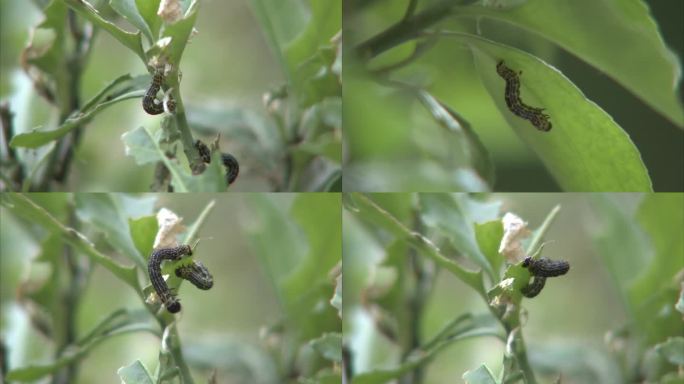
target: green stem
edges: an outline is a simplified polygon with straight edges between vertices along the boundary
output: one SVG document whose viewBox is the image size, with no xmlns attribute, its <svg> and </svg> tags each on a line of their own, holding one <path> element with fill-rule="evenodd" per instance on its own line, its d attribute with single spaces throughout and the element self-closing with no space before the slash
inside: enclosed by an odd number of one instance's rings
<svg viewBox="0 0 684 384">
<path fill-rule="evenodd" d="M 361 43 L 355 49 L 356 53 L 360 58 L 370 59 L 388 50 L 409 40 L 419 37 L 422 30 L 440 21 L 451 14 L 454 7 L 460 6 L 452 0 L 444 0 L 423 11 L 415 15 L 404 19 L 380 33 Z"/>
<path fill-rule="evenodd" d="M 184 153 L 188 161 L 191 170 L 193 174 L 199 174 L 203 172 L 205 168 L 205 165 L 201 159 L 198 149 L 194 145 L 194 139 L 188 124 L 180 91 L 180 85 L 178 81 L 178 73 L 174 71 L 168 75 L 169 85 L 172 89 L 172 95 L 176 104 L 174 115 L 176 126 L 179 131 Z"/>
<path fill-rule="evenodd" d="M 175 325 L 171 325 L 170 334 L 171 339 L 173 340 L 170 351 L 174 359 L 175 363 L 179 369 L 181 378 L 181 382 L 184 384 L 193 384 L 194 381 L 190 373 L 190 369 L 184 359 L 181 346 L 180 337 L 177 328 Z"/>
</svg>

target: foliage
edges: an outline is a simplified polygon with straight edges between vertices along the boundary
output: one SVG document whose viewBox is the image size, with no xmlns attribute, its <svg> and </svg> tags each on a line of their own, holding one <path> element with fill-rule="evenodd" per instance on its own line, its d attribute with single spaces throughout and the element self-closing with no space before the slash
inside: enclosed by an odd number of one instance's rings
<svg viewBox="0 0 684 384">
<path fill-rule="evenodd" d="M 684 265 L 684 195 L 644 195 L 635 214 L 616 202 L 616 195 L 577 196 L 563 200 L 590 204 L 597 212 L 602 229 L 595 234 L 597 252 L 605 263 L 629 316 L 609 332 L 608 346 L 598 347 L 558 335 L 550 345 L 536 339 L 525 340 L 527 318 L 545 317 L 534 304 L 539 300 L 523 298 L 520 290 L 532 280 L 529 271 L 521 266 L 520 260 L 506 262 L 498 250 L 504 234 L 501 218 L 501 201 L 479 195 L 421 193 L 417 194 L 351 194 L 346 197 L 343 227 L 345 317 L 343 324 L 344 346 L 349 352 L 345 363 L 350 382 L 369 384 L 398 380 L 403 383 L 425 383 L 428 370 L 438 369 L 436 362 L 449 348 L 469 338 L 493 337 L 496 343 L 487 342 L 486 355 L 496 355 L 495 351 L 502 350 L 498 365 L 480 364 L 462 374 L 467 383 L 536 383 L 541 376 L 548 381 L 562 376 L 564 381 L 620 383 L 646 379 L 650 381 L 681 379 L 681 353 L 675 352 L 683 337 L 682 312 L 676 309 L 677 301 L 681 301 Z M 557 216 L 573 216 L 578 212 L 564 212 L 557 206 L 523 244 L 524 254 L 538 257 L 545 252 L 543 241 Z M 429 303 L 436 303 L 445 314 L 459 310 L 449 322 L 427 328 Z M 463 288 L 474 293 L 472 301 L 463 290 L 453 293 L 437 292 L 439 276 L 445 279 L 458 280 Z M 576 290 L 568 285 L 579 280 L 551 278 L 541 295 L 553 295 L 550 286 Z M 570 275 L 582 273 L 583 266 L 572 263 Z M 594 316 L 590 307 L 573 308 L 589 317 Z M 574 320 L 567 303 L 560 305 Z M 438 295 L 449 300 L 437 300 Z"/>
<path fill-rule="evenodd" d="M 103 32 L 111 36 L 137 58 L 150 74 L 163 67 L 166 81 L 165 92 L 170 93 L 176 103 L 175 112 L 165 114 L 155 127 L 139 126 L 122 133 L 123 147 L 139 166 L 156 165 L 152 187 L 157 190 L 194 191 L 222 191 L 226 189 L 225 172 L 217 156 L 207 167 L 194 144 L 198 134 L 212 135 L 214 152 L 229 139 L 239 150 L 243 178 L 246 171 L 268 183 L 272 190 L 339 190 L 341 186 L 341 121 L 339 41 L 333 38 L 341 32 L 341 5 L 333 3 L 301 2 L 284 12 L 280 2 L 252 1 L 255 12 L 287 76 L 287 83 L 266 97 L 266 111 L 193 103 L 185 104 L 181 94 L 181 74 L 183 55 L 190 40 L 212 36 L 192 37 L 200 7 L 200 1 L 192 0 L 154 1 L 113 0 L 92 4 L 79 0 L 54 0 L 37 4 L 46 18 L 36 29 L 54 34 L 55 38 L 46 43 L 37 36 L 23 52 L 25 70 L 39 93 L 60 117 L 47 119 L 40 130 L 21 131 L 22 127 L 13 127 L 12 105 L 3 104 L 3 123 L 7 130 L 9 143 L 3 159 L 3 190 L 52 190 L 67 182 L 73 158 L 86 131 L 92 131 L 97 122 L 97 115 L 124 100 L 142 98 L 151 81 L 151 75 L 121 74 L 83 104 L 79 86 L 90 57 L 98 54 L 92 49 L 99 34 Z M 134 28 L 132 33 L 119 26 L 123 18 Z M 175 155 L 179 147 L 184 155 L 184 162 Z M 39 156 L 30 156 L 36 149 Z M 221 133 L 227 137 L 220 142 Z"/>
<path fill-rule="evenodd" d="M 566 50 L 596 70 L 606 74 L 668 120 L 670 125 L 684 128 L 684 109 L 677 95 L 681 66 L 675 55 L 666 47 L 647 6 L 641 1 L 575 1 L 513 0 L 491 1 L 414 0 L 407 2 L 377 1 L 370 3 L 351 1 L 346 16 L 345 56 L 344 131 L 349 153 L 345 161 L 345 190 L 381 192 L 396 191 L 484 191 L 498 189 L 495 179 L 507 179 L 507 188 L 518 190 L 537 190 L 535 179 L 547 177 L 532 164 L 525 169 L 536 176 L 515 180 L 494 171 L 494 163 L 515 169 L 510 163 L 524 164 L 532 152 L 563 191 L 652 191 L 651 179 L 639 149 L 616 119 L 585 95 L 562 57 L 555 52 Z M 554 127 L 548 132 L 539 132 L 530 122 L 510 113 L 504 98 L 504 80 L 497 74 L 496 65 L 500 60 L 519 74 L 522 100 L 546 111 Z M 664 127 L 649 124 L 647 129 L 664 131 Z M 499 114 L 506 120 L 493 118 Z"/>
<path fill-rule="evenodd" d="M 149 298 L 152 291 L 147 274 L 147 258 L 158 230 L 155 208 L 158 198 L 100 194 L 56 194 L 42 195 L 2 194 L 3 221 L 8 214 L 23 227 L 40 253 L 36 259 L 23 261 L 34 269 L 49 266 L 45 276 L 28 275 L 19 280 L 18 300 L 36 332 L 42 334 L 50 347 L 40 352 L 41 360 L 54 348 L 54 356 L 49 360 L 13 361 L 5 378 L 13 382 L 29 382 L 48 377 L 77 383 L 78 369 L 100 345 L 121 335 L 133 333 L 148 333 L 159 339 L 159 352 L 155 370 L 149 370 L 142 356 L 130 355 L 130 361 L 119 362 L 118 376 L 124 383 L 194 382 L 193 376 L 215 370 L 240 382 L 267 383 L 319 380 L 332 382 L 340 380 L 341 316 L 330 302 L 336 290 L 335 271 L 341 259 L 340 197 L 334 194 L 299 195 L 288 212 L 276 201 L 284 201 L 259 195 L 250 201 L 257 221 L 248 236 L 281 302 L 281 317 L 269 320 L 263 326 L 269 330 L 260 335 L 263 344 L 248 343 L 212 335 L 214 343 L 201 343 L 202 335 L 187 335 L 178 327 L 189 314 L 173 316 Z M 101 267 L 110 273 L 122 290 L 130 288 L 137 299 L 134 305 L 108 307 L 108 312 L 88 329 L 81 329 L 83 323 L 78 317 L 79 303 L 95 282 L 91 277 L 95 269 Z M 205 231 L 203 227 L 212 211 L 230 197 L 221 195 L 219 201 L 210 200 L 177 241 L 192 245 Z M 13 343 L 27 343 L 26 337 L 3 326 L 3 332 Z M 168 280 L 170 288 L 177 291 L 182 281 L 171 274 Z M 194 257 L 202 257 L 203 247 L 200 243 Z M 283 250 L 290 250 L 285 264 L 281 258 Z M 20 344 L 9 344 L 10 351 L 19 348 Z M 327 221 L 321 221 L 317 214 L 324 214 Z M 173 270 L 173 266 L 166 266 L 162 271 Z M 214 276 L 219 285 L 221 276 Z"/>
</svg>

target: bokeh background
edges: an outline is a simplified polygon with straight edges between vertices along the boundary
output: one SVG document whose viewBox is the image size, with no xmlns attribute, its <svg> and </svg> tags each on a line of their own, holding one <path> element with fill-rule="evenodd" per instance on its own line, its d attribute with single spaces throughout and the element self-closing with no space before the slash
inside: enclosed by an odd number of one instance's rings
<svg viewBox="0 0 684 384">
<path fill-rule="evenodd" d="M 345 55 L 345 104 L 345 191 L 358 190 L 384 192 L 399 191 L 447 191 L 456 189 L 437 184 L 429 185 L 415 181 L 421 177 L 426 180 L 455 177 L 447 172 L 438 173 L 431 161 L 446 163 L 450 152 L 455 150 L 441 127 L 437 125 L 418 101 L 407 92 L 402 94 L 376 80 L 357 75 L 364 72 L 354 68 L 353 55 Z M 468 121 L 493 157 L 496 173 L 495 191 L 523 192 L 534 191 L 560 191 L 559 187 L 535 155 L 510 128 L 482 84 L 469 50 L 454 39 L 445 38 L 430 46 L 421 57 L 395 73 L 394 79 L 421 86 L 452 107 Z M 684 191 L 684 132 L 603 73 L 540 36 L 506 24 L 484 18 L 479 25 L 487 37 L 531 53 L 555 66 L 576 85 L 587 97 L 606 111 L 628 134 L 639 150 L 651 177 L 655 191 Z M 375 0 L 370 2 L 350 1 L 344 9 L 345 49 L 349 49 L 399 21 L 405 12 L 408 1 Z M 666 44 L 681 59 L 684 55 L 684 39 L 683 26 L 684 3 L 645 0 Z M 438 26 L 446 30 L 474 31 L 475 23 L 468 18 L 445 18 Z M 397 53 L 387 52 L 384 58 L 377 57 L 371 68 L 379 68 L 404 58 L 412 49 L 409 43 L 406 48 L 396 48 Z M 437 1 L 418 1 L 419 7 L 427 7 Z M 424 173 L 418 177 L 409 177 L 415 168 Z M 624 49 L 630 49 L 630 41 L 624 41 Z M 395 166 L 392 170 L 396 175 L 388 175 L 391 164 Z M 680 100 L 684 94 L 680 85 L 679 90 Z"/>
<path fill-rule="evenodd" d="M 186 48 L 182 64 L 182 91 L 184 103 L 191 107 L 203 105 L 220 106 L 228 116 L 253 123 L 268 121 L 261 97 L 283 84 L 285 79 L 277 60 L 267 42 L 247 0 L 226 1 L 216 0 L 202 0 L 196 26 L 198 32 Z M 155 165 L 138 166 L 131 157 L 126 156 L 121 134 L 139 126 L 158 126 L 160 118 L 147 115 L 140 109 L 140 99 L 131 99 L 117 104 L 98 115 L 85 130 L 82 144 L 75 157 L 74 172 L 64 190 L 95 191 L 149 191 Z M 31 1 L 1 0 L 0 5 L 0 99 L 9 100 L 15 113 L 15 126 L 17 131 L 25 131 L 44 125 L 49 116 L 48 104 L 35 93 L 28 79 L 19 66 L 20 52 L 28 42 L 30 29 L 41 21 L 41 14 Z M 99 33 L 82 81 L 82 99 L 87 100 L 111 80 L 125 73 L 136 75 L 146 74 L 146 70 L 137 57 L 106 33 Z M 224 130 L 220 148 L 233 154 L 240 160 L 241 169 L 240 180 L 230 189 L 236 191 L 266 191 L 270 189 L 253 154 L 243 148 Z M 198 136 L 207 142 L 215 136 L 215 132 L 200 132 Z M 128 23 L 120 20 L 119 25 L 128 30 L 133 30 Z"/>
</svg>

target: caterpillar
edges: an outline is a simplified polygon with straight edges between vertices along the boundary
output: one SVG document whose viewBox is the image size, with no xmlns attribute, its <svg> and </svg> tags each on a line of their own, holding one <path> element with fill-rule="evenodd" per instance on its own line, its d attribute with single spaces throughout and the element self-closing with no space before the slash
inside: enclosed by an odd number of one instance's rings
<svg viewBox="0 0 684 384">
<path fill-rule="evenodd" d="M 237 179 L 239 172 L 239 163 L 235 157 L 228 153 L 222 153 L 221 158 L 222 156 L 222 161 L 223 165 L 227 168 L 226 176 L 226 180 L 229 186 Z"/>
<path fill-rule="evenodd" d="M 237 159 L 232 155 L 228 153 L 222 153 L 221 155 L 222 163 L 226 169 L 226 173 L 225 178 L 228 185 L 231 185 L 237 178 L 239 174 L 239 163 Z M 211 154 L 210 150 L 207 145 L 200 140 L 196 140 L 195 147 L 198 151 L 203 162 L 207 163 L 211 163 Z"/>
<path fill-rule="evenodd" d="M 181 305 L 179 301 L 171 291 L 161 275 L 161 263 L 165 260 L 177 260 L 186 255 L 192 255 L 192 248 L 188 245 L 182 245 L 177 247 L 156 249 L 152 253 L 149 258 L 148 265 L 148 272 L 152 286 L 167 310 L 171 313 L 178 313 L 181 309 Z"/>
<path fill-rule="evenodd" d="M 165 109 L 164 104 L 169 112 L 174 112 L 176 104 L 174 100 L 170 94 L 167 100 L 160 103 L 159 102 L 156 97 L 164 81 L 163 70 L 159 69 L 154 72 L 151 84 L 144 96 L 142 102 L 143 109 L 149 114 L 156 115 L 163 113 Z"/>
<path fill-rule="evenodd" d="M 195 144 L 195 148 L 198 150 L 200 157 L 204 163 L 210 163 L 211 161 L 211 153 L 209 147 L 201 141 L 200 140 L 196 140 Z"/>
<path fill-rule="evenodd" d="M 531 298 L 536 297 L 541 291 L 545 285 L 546 277 L 540 276 L 535 276 L 532 283 L 527 285 L 521 289 L 521 293 L 526 297 Z"/>
<path fill-rule="evenodd" d="M 200 261 L 193 261 L 192 264 L 181 266 L 175 269 L 175 274 L 180 278 L 187 280 L 196 287 L 203 290 L 211 289 L 213 285 L 213 277 L 206 267 Z"/>
<path fill-rule="evenodd" d="M 523 260 L 522 266 L 529 269 L 530 273 L 534 276 L 545 277 L 554 277 L 563 275 L 568 272 L 570 267 L 568 262 L 560 260 L 558 261 L 551 260 L 546 258 L 534 259 L 528 256 Z"/>
<path fill-rule="evenodd" d="M 522 72 L 517 73 L 505 65 L 504 61 L 502 60 L 497 63 L 496 69 L 498 74 L 506 81 L 505 92 L 505 101 L 507 106 L 512 113 L 522 118 L 530 121 L 538 130 L 546 132 L 551 131 L 552 125 L 549 119 L 549 115 L 543 113 L 544 109 L 532 107 L 525 104 L 520 98 L 520 81 L 519 76 Z"/>
</svg>

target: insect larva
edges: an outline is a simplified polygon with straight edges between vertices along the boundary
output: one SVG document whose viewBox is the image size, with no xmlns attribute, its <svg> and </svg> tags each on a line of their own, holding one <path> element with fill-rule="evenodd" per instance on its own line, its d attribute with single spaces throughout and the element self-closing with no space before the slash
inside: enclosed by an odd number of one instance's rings
<svg viewBox="0 0 684 384">
<path fill-rule="evenodd" d="M 532 298 L 538 295 L 541 291 L 545 285 L 546 277 L 540 276 L 535 276 L 532 282 L 521 289 L 521 292 L 525 297 Z"/>
<path fill-rule="evenodd" d="M 186 255 L 192 255 L 192 248 L 188 245 L 182 245 L 177 247 L 156 249 L 152 253 L 149 258 L 148 265 L 148 271 L 151 283 L 161 301 L 170 313 L 176 313 L 180 311 L 181 305 L 179 301 L 173 294 L 164 280 L 161 274 L 161 263 L 165 260 L 177 260 Z"/>
<path fill-rule="evenodd" d="M 221 153 L 222 163 L 226 169 L 226 173 L 225 178 L 228 185 L 230 185 L 235 181 L 238 176 L 239 172 L 239 163 L 235 157 L 228 153 Z M 200 157 L 204 163 L 211 163 L 211 152 L 207 145 L 200 140 L 196 140 L 194 147 L 198 150 Z"/>
<path fill-rule="evenodd" d="M 529 269 L 530 273 L 534 276 L 549 277 L 561 276 L 568 272 L 570 267 L 568 262 L 560 260 L 558 261 L 551 260 L 546 258 L 534 259 L 528 256 L 523 260 L 522 266 Z"/>
<path fill-rule="evenodd" d="M 164 112 L 164 107 L 166 104 L 166 109 L 170 112 L 174 112 L 176 104 L 171 95 L 168 96 L 168 99 L 163 102 L 159 102 L 156 97 L 164 81 L 163 71 L 159 69 L 154 72 L 151 84 L 144 96 L 142 102 L 143 108 L 148 114 L 157 115 Z"/>
<path fill-rule="evenodd" d="M 222 161 L 223 165 L 227 168 L 226 176 L 226 180 L 229 186 L 235 181 L 238 176 L 239 172 L 239 163 L 235 157 L 228 153 L 222 153 Z"/>
<path fill-rule="evenodd" d="M 200 289 L 205 290 L 212 288 L 213 284 L 213 277 L 206 267 L 200 261 L 193 261 L 192 264 L 181 266 L 175 269 L 175 275 L 189 281 L 195 286 Z"/>
<path fill-rule="evenodd" d="M 195 148 L 198 150 L 200 157 L 204 163 L 210 163 L 211 161 L 211 153 L 209 147 L 200 140 L 196 140 L 195 144 Z"/>
<path fill-rule="evenodd" d="M 544 109 L 532 107 L 525 104 L 520 98 L 520 81 L 519 76 L 522 72 L 517 73 L 505 65 L 504 61 L 499 61 L 496 66 L 497 72 L 506 82 L 505 91 L 505 99 L 507 106 L 511 112 L 520 117 L 529 120 L 537 129 L 545 132 L 551 130 L 552 126 L 549 120 L 549 115 L 543 113 Z"/>
</svg>

